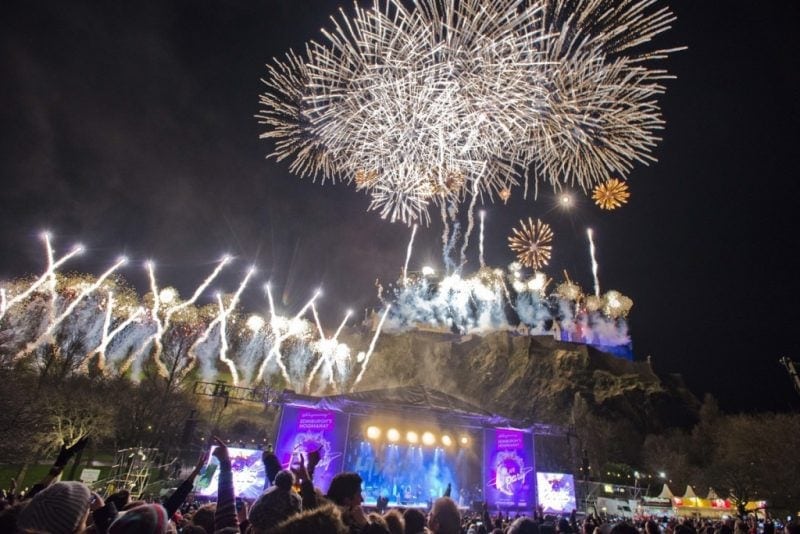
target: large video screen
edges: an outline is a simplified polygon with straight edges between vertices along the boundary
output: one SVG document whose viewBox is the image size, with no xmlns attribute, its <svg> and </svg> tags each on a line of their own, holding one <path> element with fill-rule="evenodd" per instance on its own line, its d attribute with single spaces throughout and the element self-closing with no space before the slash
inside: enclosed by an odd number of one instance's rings
<svg viewBox="0 0 800 534">
<path fill-rule="evenodd" d="M 576 508 L 576 503 L 574 479 L 572 474 L 537 472 L 537 487 L 538 503 L 543 508 L 545 513 L 552 513 L 556 514 L 569 513 Z"/>
<path fill-rule="evenodd" d="M 235 496 L 250 499 L 257 499 L 264 490 L 266 476 L 262 456 L 262 451 L 254 449 L 234 448 L 229 446 L 228 450 L 231 461 Z M 213 455 L 214 446 L 208 463 L 195 482 L 195 492 L 199 495 L 207 497 L 216 497 L 219 483 L 219 461 Z"/>
</svg>

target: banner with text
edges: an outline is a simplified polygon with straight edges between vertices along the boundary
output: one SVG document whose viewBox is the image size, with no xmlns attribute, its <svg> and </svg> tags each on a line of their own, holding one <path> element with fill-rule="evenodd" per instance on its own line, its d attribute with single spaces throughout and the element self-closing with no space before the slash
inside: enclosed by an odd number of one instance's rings
<svg viewBox="0 0 800 534">
<path fill-rule="evenodd" d="M 338 412 L 290 406 L 284 406 L 283 415 L 276 442 L 275 452 L 284 468 L 288 469 L 292 464 L 298 462 L 300 453 L 307 462 L 309 452 L 317 450 L 320 454 L 320 461 L 314 473 L 314 485 L 326 492 L 334 475 L 341 472 L 347 429 L 347 415 Z"/>
<path fill-rule="evenodd" d="M 491 429 L 484 432 L 484 447 L 485 499 L 490 509 L 532 509 L 534 504 L 533 495 L 534 482 L 533 471 L 534 463 L 532 435 L 516 429 Z"/>
</svg>

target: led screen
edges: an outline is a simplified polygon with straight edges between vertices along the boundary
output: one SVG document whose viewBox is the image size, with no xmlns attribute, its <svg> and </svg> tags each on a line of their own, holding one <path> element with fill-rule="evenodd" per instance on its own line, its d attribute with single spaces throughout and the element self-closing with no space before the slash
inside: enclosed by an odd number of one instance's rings
<svg viewBox="0 0 800 534">
<path fill-rule="evenodd" d="M 235 495 L 242 498 L 255 499 L 259 497 L 264 490 L 265 480 L 265 471 L 262 459 L 262 451 L 254 449 L 247 449 L 228 447 L 231 460 Z M 219 477 L 219 462 L 213 455 L 214 446 L 208 464 L 195 482 L 195 492 L 200 495 L 210 497 L 216 497 L 217 493 Z"/>
<path fill-rule="evenodd" d="M 537 493 L 539 505 L 543 508 L 545 513 L 552 513 L 559 514 L 572 512 L 576 507 L 574 478 L 572 474 L 551 473 L 537 472 Z"/>
</svg>

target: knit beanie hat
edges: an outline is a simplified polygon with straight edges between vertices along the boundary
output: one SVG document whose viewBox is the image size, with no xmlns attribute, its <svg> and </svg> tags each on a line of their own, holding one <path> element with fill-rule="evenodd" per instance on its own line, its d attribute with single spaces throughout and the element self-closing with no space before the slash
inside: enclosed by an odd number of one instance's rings
<svg viewBox="0 0 800 534">
<path fill-rule="evenodd" d="M 79 482 L 70 481 L 66 482 L 57 482 L 42 490 L 33 497 L 28 505 L 20 514 L 17 521 L 17 525 L 20 530 L 36 530 L 48 532 L 52 534 L 70 534 L 76 530 L 89 508 L 91 492 L 85 485 Z"/>
<path fill-rule="evenodd" d="M 168 531 L 168 524 L 169 520 L 166 509 L 161 504 L 144 504 L 130 509 L 116 519 L 109 527 L 109 534 L 166 534 Z"/>
</svg>

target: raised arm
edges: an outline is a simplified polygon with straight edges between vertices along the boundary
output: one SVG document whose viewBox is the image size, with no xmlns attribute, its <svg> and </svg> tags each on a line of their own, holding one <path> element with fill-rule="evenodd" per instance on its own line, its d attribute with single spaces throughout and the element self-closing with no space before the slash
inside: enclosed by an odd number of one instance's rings
<svg viewBox="0 0 800 534">
<path fill-rule="evenodd" d="M 181 506 L 193 488 L 195 479 L 207 462 L 210 454 L 210 449 L 202 451 L 194 468 L 187 478 L 171 495 L 164 504 L 168 517 L 172 518 L 175 513 Z"/>
<path fill-rule="evenodd" d="M 226 444 L 220 439 L 214 436 L 213 440 L 217 446 L 214 450 L 213 455 L 219 460 L 220 466 L 220 472 L 218 482 L 217 508 L 214 517 L 214 531 L 229 527 L 239 528 L 235 500 L 231 462 Z"/>
</svg>

